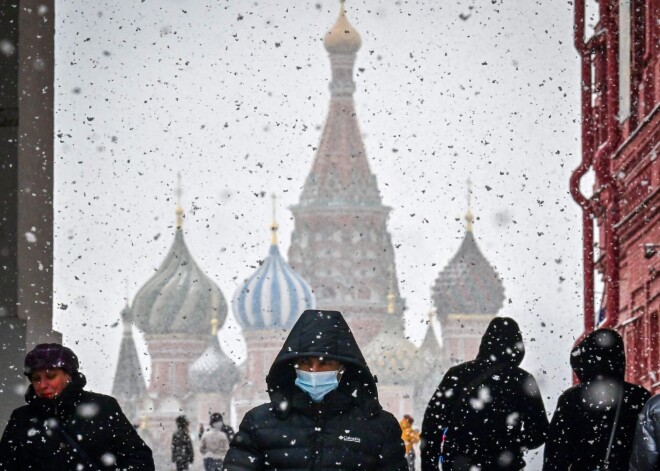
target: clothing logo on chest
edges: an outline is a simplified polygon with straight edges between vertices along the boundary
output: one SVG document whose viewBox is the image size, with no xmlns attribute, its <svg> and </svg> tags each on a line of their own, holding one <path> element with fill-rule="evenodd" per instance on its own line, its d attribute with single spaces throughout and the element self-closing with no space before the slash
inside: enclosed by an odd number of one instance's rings
<svg viewBox="0 0 660 471">
<path fill-rule="evenodd" d="M 339 440 L 347 442 L 361 443 L 361 439 L 358 437 L 353 437 L 346 435 L 340 435 L 339 438 Z"/>
</svg>

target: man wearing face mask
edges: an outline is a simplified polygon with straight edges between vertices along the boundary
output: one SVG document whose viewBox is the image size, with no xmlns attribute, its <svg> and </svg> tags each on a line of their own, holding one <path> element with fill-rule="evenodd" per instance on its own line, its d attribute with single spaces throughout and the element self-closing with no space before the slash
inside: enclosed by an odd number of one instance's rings
<svg viewBox="0 0 660 471">
<path fill-rule="evenodd" d="M 253 409 L 246 414 L 224 460 L 224 471 L 270 470 L 324 470 L 407 471 L 407 466 L 399 424 L 393 415 L 384 411 L 378 401 L 376 383 L 346 322 L 338 311 L 306 310 L 294 326 L 269 371 L 266 380 L 271 401 Z"/>
</svg>

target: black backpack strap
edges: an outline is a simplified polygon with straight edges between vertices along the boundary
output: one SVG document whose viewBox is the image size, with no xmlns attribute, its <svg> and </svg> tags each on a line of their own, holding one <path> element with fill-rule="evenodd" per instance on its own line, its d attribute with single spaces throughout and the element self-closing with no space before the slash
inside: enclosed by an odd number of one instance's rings
<svg viewBox="0 0 660 471">
<path fill-rule="evenodd" d="M 63 438 L 71 448 L 73 448 L 76 452 L 85 462 L 86 466 L 95 471 L 99 471 L 100 469 L 96 463 L 91 459 L 89 455 L 65 430 L 62 426 L 58 423 L 57 429 Z"/>
<path fill-rule="evenodd" d="M 621 389 L 617 402 L 615 415 L 612 428 L 610 435 L 603 468 L 606 471 L 610 469 L 610 465 L 609 461 L 613 443 L 620 416 L 621 408 L 623 397 L 625 393 L 625 383 L 623 383 Z"/>
</svg>

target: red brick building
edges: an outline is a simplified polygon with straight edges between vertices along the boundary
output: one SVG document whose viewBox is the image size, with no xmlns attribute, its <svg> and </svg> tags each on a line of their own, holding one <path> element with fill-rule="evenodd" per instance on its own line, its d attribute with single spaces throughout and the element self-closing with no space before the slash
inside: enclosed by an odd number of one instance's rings
<svg viewBox="0 0 660 471">
<path fill-rule="evenodd" d="M 660 290 L 660 150 L 660 59 L 660 0 L 575 0 L 575 45 L 580 54 L 582 67 L 582 161 L 570 178 L 571 195 L 583 210 L 584 301 L 584 333 L 599 327 L 613 327 L 624 336 L 628 361 L 626 379 L 660 393 L 660 338 L 659 334 Z M 593 32 L 585 33 L 585 9 L 597 7 L 597 21 Z M 581 181 L 586 175 L 594 181 L 592 195 L 586 196 L 581 189 Z M 595 294 L 595 282 L 598 275 L 602 276 L 603 292 Z"/>
</svg>

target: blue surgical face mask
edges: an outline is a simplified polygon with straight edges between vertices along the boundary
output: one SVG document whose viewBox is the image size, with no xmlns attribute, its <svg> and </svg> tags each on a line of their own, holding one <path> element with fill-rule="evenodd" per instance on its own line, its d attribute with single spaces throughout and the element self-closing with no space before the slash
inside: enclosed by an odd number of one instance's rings
<svg viewBox="0 0 660 471">
<path fill-rule="evenodd" d="M 339 384 L 338 376 L 341 373 L 337 370 L 333 371 L 315 372 L 309 372 L 296 369 L 296 373 L 297 377 L 295 383 L 299 388 L 308 393 L 314 402 L 321 402 L 326 395 L 337 388 Z"/>
</svg>

